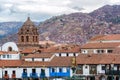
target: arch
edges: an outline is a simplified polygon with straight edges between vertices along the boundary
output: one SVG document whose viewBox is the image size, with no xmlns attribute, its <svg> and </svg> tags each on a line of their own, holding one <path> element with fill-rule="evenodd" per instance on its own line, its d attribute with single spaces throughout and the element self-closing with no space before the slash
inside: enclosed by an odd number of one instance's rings
<svg viewBox="0 0 120 80">
<path fill-rule="evenodd" d="M 12 46 L 8 47 L 8 51 L 13 51 L 12 47 L 10 47 Z"/>
<path fill-rule="evenodd" d="M 17 46 L 16 43 L 12 42 L 8 42 L 4 44 L 3 43 L 2 50 L 3 51 L 8 51 L 10 46 L 12 49 L 12 51 L 19 51 Z"/>
<path fill-rule="evenodd" d="M 26 36 L 26 42 L 29 42 L 29 36 Z"/>
<path fill-rule="evenodd" d="M 34 41 L 34 35 L 33 37 L 33 43 Z"/>
<path fill-rule="evenodd" d="M 36 35 L 36 43 L 38 41 L 38 37 Z"/>
<path fill-rule="evenodd" d="M 24 42 L 24 36 L 21 36 L 21 42 Z"/>
</svg>

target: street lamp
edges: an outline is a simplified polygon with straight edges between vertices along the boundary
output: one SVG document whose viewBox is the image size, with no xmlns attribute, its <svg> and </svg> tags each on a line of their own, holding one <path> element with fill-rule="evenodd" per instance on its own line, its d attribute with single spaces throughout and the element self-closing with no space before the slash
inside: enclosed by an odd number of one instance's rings
<svg viewBox="0 0 120 80">
<path fill-rule="evenodd" d="M 114 80 L 114 75 L 113 77 L 114 73 L 114 64 L 111 64 L 111 70 L 112 80 Z"/>
</svg>

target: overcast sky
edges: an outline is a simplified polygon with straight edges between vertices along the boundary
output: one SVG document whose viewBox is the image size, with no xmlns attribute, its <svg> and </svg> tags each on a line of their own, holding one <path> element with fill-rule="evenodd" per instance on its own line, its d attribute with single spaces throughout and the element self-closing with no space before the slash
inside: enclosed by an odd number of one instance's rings
<svg viewBox="0 0 120 80">
<path fill-rule="evenodd" d="M 30 14 L 30 18 L 31 17 L 33 21 L 39 21 L 37 22 L 43 21 L 53 16 L 55 16 L 63 14 L 67 14 L 75 12 L 90 12 L 100 7 L 108 4 L 112 5 L 116 4 L 120 4 L 120 0 L 0 0 L 0 22 L 13 21 L 25 21 L 28 16 L 28 14 Z"/>
</svg>

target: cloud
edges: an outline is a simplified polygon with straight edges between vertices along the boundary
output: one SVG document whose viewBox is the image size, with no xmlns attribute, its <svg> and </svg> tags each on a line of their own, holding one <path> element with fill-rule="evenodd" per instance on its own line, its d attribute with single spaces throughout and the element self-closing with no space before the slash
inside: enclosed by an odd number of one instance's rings
<svg viewBox="0 0 120 80">
<path fill-rule="evenodd" d="M 38 21 L 42 21 L 53 16 L 55 16 L 63 14 L 67 14 L 75 12 L 90 12 L 104 5 L 109 4 L 119 4 L 120 2 L 119 0 L 91 0 L 93 1 L 87 0 L 0 0 L 0 21 L 12 21 L 10 20 L 17 21 L 21 21 L 19 20 L 24 21 L 26 18 L 28 13 L 30 13 L 31 16 L 33 20 Z"/>
</svg>

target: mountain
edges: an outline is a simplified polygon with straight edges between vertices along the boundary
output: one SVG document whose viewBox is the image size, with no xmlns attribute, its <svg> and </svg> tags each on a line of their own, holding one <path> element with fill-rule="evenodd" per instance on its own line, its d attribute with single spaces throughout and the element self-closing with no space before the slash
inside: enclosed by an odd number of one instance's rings
<svg viewBox="0 0 120 80">
<path fill-rule="evenodd" d="M 106 34 L 119 34 L 120 32 L 120 5 L 116 5 L 110 6 L 112 5 L 106 5 L 90 13 L 74 13 L 66 15 L 56 16 L 53 17 L 43 22 L 41 22 L 39 26 L 40 40 L 44 40 L 49 37 L 50 40 L 60 43 L 80 44 L 84 44 L 87 41 L 92 37 L 99 34 L 99 35 Z M 15 35 L 11 35 L 9 36 L 4 39 L 0 41 L 13 41 L 11 40 L 16 41 L 17 39 Z M 22 26 L 18 25 L 19 27 L 18 26 L 16 30 L 20 27 Z M 14 34 L 15 32 L 11 33 Z M 11 24 L 8 25 L 11 26 Z M 7 30 L 9 30 L 8 28 Z"/>
<path fill-rule="evenodd" d="M 105 21 L 109 23 L 112 22 L 114 24 L 119 24 L 120 22 L 120 5 L 112 5 L 114 6 L 108 5 L 106 5 L 96 10 L 91 13 L 89 13 L 89 15 L 96 19 L 98 19 L 102 21 Z"/>
</svg>

